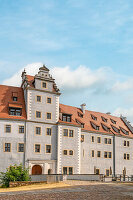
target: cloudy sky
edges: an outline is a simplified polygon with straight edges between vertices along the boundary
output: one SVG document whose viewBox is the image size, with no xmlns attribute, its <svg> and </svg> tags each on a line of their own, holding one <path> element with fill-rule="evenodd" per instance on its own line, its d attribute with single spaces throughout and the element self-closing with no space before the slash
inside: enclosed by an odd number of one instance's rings
<svg viewBox="0 0 133 200">
<path fill-rule="evenodd" d="M 16 0 L 0 0 L 0 84 L 13 85 L 19 86 L 21 81 L 20 74 L 25 67 L 28 74 L 36 74 L 39 68 L 43 63 L 48 67 L 62 93 L 60 102 L 69 105 L 78 106 L 82 103 L 87 103 L 87 109 L 104 112 L 110 112 L 116 115 L 122 114 L 127 117 L 133 124 L 133 11 L 133 0 L 84 0 L 80 1 L 74 0 Z"/>
</svg>

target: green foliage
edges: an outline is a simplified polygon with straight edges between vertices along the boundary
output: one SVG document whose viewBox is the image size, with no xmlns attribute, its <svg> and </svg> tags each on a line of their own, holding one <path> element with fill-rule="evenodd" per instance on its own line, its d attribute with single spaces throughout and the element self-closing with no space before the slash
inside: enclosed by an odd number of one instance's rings
<svg viewBox="0 0 133 200">
<path fill-rule="evenodd" d="M 0 173 L 0 179 L 3 187 L 9 187 L 9 182 L 20 181 L 28 181 L 30 180 L 29 173 L 29 169 L 22 166 L 22 164 L 18 165 L 10 166 L 5 173 L 3 172 Z"/>
</svg>

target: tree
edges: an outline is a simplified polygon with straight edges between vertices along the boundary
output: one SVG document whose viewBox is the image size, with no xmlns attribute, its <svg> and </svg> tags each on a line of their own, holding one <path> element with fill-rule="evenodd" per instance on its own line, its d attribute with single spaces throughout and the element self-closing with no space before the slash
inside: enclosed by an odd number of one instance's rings
<svg viewBox="0 0 133 200">
<path fill-rule="evenodd" d="M 28 181 L 30 180 L 29 173 L 29 168 L 23 167 L 22 164 L 18 165 L 15 164 L 15 165 L 9 167 L 5 173 L 3 172 L 0 173 L 0 179 L 3 187 L 9 187 L 9 183 L 11 182 L 18 181 Z"/>
</svg>

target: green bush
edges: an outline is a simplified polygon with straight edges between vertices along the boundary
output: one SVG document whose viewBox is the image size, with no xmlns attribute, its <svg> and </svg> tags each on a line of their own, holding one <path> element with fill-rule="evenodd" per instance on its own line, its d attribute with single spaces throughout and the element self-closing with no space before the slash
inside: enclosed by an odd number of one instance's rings
<svg viewBox="0 0 133 200">
<path fill-rule="evenodd" d="M 29 173 L 29 168 L 26 168 L 21 165 L 23 164 L 18 165 L 10 166 L 5 173 L 3 172 L 0 173 L 0 180 L 1 180 L 0 182 L 2 183 L 2 187 L 9 187 L 9 182 L 20 181 L 28 181 L 30 180 Z"/>
</svg>

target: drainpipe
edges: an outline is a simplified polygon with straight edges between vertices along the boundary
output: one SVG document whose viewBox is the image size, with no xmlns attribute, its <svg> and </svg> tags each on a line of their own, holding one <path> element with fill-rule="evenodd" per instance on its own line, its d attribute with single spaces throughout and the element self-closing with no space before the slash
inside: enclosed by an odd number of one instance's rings
<svg viewBox="0 0 133 200">
<path fill-rule="evenodd" d="M 115 178 L 116 173 L 115 175 L 115 169 L 116 165 L 115 160 L 115 134 L 113 134 L 113 175 Z"/>
</svg>

